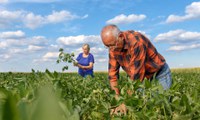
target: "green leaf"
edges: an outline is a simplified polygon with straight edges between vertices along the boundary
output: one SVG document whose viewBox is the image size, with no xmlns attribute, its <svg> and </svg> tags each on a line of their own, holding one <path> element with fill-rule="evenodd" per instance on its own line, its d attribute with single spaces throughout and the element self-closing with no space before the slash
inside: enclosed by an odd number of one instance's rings
<svg viewBox="0 0 200 120">
<path fill-rule="evenodd" d="M 2 116 L 3 120 L 21 120 L 19 118 L 19 114 L 16 106 L 16 102 L 14 97 L 13 97 L 11 93 L 7 92 L 6 91 L 7 97 L 5 100 L 5 104 L 4 102 L 3 109 L 2 108 L 3 112 Z"/>
<path fill-rule="evenodd" d="M 145 79 L 144 81 L 145 85 L 145 89 L 147 89 L 151 87 L 151 85 L 150 80 Z"/>
<path fill-rule="evenodd" d="M 61 48 L 60 47 L 59 52 L 63 52 L 64 50 L 65 49 Z"/>
</svg>

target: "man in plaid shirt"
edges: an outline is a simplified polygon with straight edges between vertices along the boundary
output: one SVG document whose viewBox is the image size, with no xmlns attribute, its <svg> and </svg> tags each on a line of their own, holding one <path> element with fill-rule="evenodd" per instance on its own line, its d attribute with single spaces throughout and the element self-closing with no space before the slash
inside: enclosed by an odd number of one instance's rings
<svg viewBox="0 0 200 120">
<path fill-rule="evenodd" d="M 102 29 L 101 34 L 102 42 L 103 42 L 105 46 L 109 48 L 109 77 L 111 88 L 111 89 L 115 90 L 116 94 L 120 94 L 118 88 L 116 88 L 117 84 L 117 81 L 119 77 L 119 71 L 120 65 L 122 68 L 132 80 L 139 80 L 142 82 L 144 78 L 151 79 L 156 72 L 156 77 L 165 90 L 169 89 L 171 85 L 171 73 L 169 68 L 163 56 L 157 52 L 156 48 L 154 46 L 147 37 L 140 33 L 132 30 L 130 31 L 120 31 L 118 27 L 115 25 L 107 25 Z M 123 112 L 124 111 L 125 113 L 126 109 L 124 104 L 120 105 L 115 112 L 119 110 Z"/>
</svg>

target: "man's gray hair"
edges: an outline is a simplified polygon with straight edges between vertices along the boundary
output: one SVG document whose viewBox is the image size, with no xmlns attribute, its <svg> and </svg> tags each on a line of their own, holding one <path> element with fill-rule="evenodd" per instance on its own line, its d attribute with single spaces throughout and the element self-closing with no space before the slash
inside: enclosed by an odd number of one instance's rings
<svg viewBox="0 0 200 120">
<path fill-rule="evenodd" d="M 119 28 L 115 25 L 109 25 L 112 26 L 112 30 L 111 31 L 113 35 L 113 36 L 117 38 L 120 32 L 121 32 Z"/>
</svg>

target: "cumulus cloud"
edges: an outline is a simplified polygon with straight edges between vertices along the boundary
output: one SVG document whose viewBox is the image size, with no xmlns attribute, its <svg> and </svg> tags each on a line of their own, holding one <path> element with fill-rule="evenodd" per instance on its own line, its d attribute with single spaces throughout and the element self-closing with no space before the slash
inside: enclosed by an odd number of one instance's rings
<svg viewBox="0 0 200 120">
<path fill-rule="evenodd" d="M 176 45 L 169 48 L 168 51 L 182 51 L 187 50 L 200 48 L 200 44 L 194 44 L 190 45 Z"/>
<path fill-rule="evenodd" d="M 138 15 L 133 14 L 127 15 L 121 14 L 105 22 L 108 24 L 117 24 L 115 25 L 124 24 L 128 24 L 140 21 L 144 20 L 146 17 L 147 16 L 142 14 Z"/>
<path fill-rule="evenodd" d="M 55 59 L 58 57 L 59 53 L 60 52 L 47 52 L 47 53 L 43 55 L 41 59 L 34 59 L 33 62 L 36 63 L 42 62 L 46 62 L 57 61 Z"/>
<path fill-rule="evenodd" d="M 100 36 L 94 35 L 89 35 L 87 36 L 83 35 L 79 35 L 77 36 L 73 36 L 63 37 L 59 37 L 57 40 L 58 43 L 65 46 L 70 47 L 79 46 L 85 43 L 91 44 L 91 46 L 99 44 L 101 41 Z"/>
<path fill-rule="evenodd" d="M 20 54 L 24 54 L 26 52 L 25 49 L 21 48 L 12 48 L 8 49 L 8 50 L 7 54 L 11 56 L 13 55 Z"/>
<path fill-rule="evenodd" d="M 89 15 L 87 14 L 82 17 L 80 18 L 82 19 L 84 19 L 88 18 Z"/>
<path fill-rule="evenodd" d="M 96 62 L 105 63 L 108 61 L 106 58 L 101 58 L 96 60 L 98 61 Z"/>
<path fill-rule="evenodd" d="M 50 59 L 57 58 L 59 54 L 59 52 L 48 52 L 42 57 L 45 59 Z"/>
<path fill-rule="evenodd" d="M 57 40 L 58 46 L 56 45 L 52 45 L 52 47 L 56 47 L 56 49 L 59 45 L 60 47 L 65 46 L 63 47 L 67 49 L 66 50 L 70 52 L 74 52 L 76 56 L 75 55 L 75 59 L 79 54 L 80 53 L 82 52 L 82 46 L 84 43 L 88 43 L 89 44 L 91 48 L 90 49 L 90 54 L 91 52 L 94 56 L 95 60 L 95 64 L 105 63 L 108 59 L 107 60 L 108 54 L 108 49 L 105 49 L 103 46 L 103 42 L 102 44 L 101 39 L 99 35 L 79 35 L 77 36 L 60 37 Z"/>
<path fill-rule="evenodd" d="M 25 15 L 23 21 L 23 23 L 27 28 L 34 29 L 43 25 L 46 23 L 45 20 L 45 18 L 40 15 L 36 15 L 33 13 L 29 13 Z"/>
<path fill-rule="evenodd" d="M 48 39 L 46 37 L 42 36 L 32 36 L 34 37 L 30 37 L 29 40 L 29 44 L 33 45 L 46 46 L 48 43 Z"/>
<path fill-rule="evenodd" d="M 168 16 L 167 21 L 166 19 L 166 23 L 180 22 L 188 20 L 196 19 L 200 19 L 200 2 L 194 2 L 192 3 L 185 8 L 185 15 L 181 16 L 177 15 L 173 15 L 173 14 Z"/>
<path fill-rule="evenodd" d="M 44 47 L 33 45 L 29 45 L 27 49 L 29 51 L 39 51 L 43 49 L 44 49 Z"/>
<path fill-rule="evenodd" d="M 179 29 L 177 30 L 173 30 L 166 33 L 162 33 L 156 36 L 154 40 L 156 41 L 154 42 L 168 42 L 172 43 L 176 44 L 174 43 L 189 42 L 200 41 L 200 32 L 195 32 L 187 31 Z"/>
<path fill-rule="evenodd" d="M 46 18 L 48 23 L 56 23 L 64 21 L 71 20 L 78 18 L 80 17 L 76 15 L 71 14 L 69 11 L 62 10 L 64 11 L 57 12 L 55 11 L 54 10 L 52 14 L 47 16 Z"/>
<path fill-rule="evenodd" d="M 77 36 L 60 37 L 57 40 L 57 41 L 60 46 L 64 46 L 71 49 L 69 49 L 70 52 L 74 52 L 76 56 L 75 55 L 75 59 L 79 54 L 80 53 L 82 52 L 82 46 L 84 43 L 88 43 L 90 46 L 91 47 L 90 52 L 94 55 L 96 64 L 101 63 L 106 61 L 106 57 L 108 54 L 108 50 L 104 48 L 103 47 L 103 43 L 102 45 L 100 36 L 94 35 L 87 35 L 89 36 L 83 35 L 79 35 Z"/>
<path fill-rule="evenodd" d="M 20 22 L 20 20 L 21 20 L 23 15 L 23 11 L 13 11 L 1 10 L 0 13 L 0 26 L 1 28 L 5 28 L 9 26 L 13 25 L 13 22 Z"/>
<path fill-rule="evenodd" d="M 43 36 L 39 36 L 27 37 L 26 36 L 24 32 L 20 30 L 16 30 L 18 31 L 12 31 L 0 32 L 0 49 L 6 48 L 19 47 L 23 47 L 23 46 L 25 47 L 29 45 L 42 46 L 46 46 L 48 44 L 48 40 Z"/>
<path fill-rule="evenodd" d="M 20 30 L 16 31 L 9 31 L 0 33 L 0 39 L 13 39 L 24 38 L 25 37 L 25 33 Z"/>
<path fill-rule="evenodd" d="M 23 31 L 19 30 L 15 31 L 12 31 L 0 32 L 0 50 L 1 55 L 0 59 L 5 60 L 11 59 L 11 58 L 19 56 L 24 56 L 26 53 L 26 57 L 28 55 L 32 55 L 33 52 L 34 53 L 38 53 L 47 50 L 48 46 L 48 40 L 43 36 L 39 36 L 27 37 L 25 33 Z M 30 52 L 31 54 L 29 54 Z"/>
<path fill-rule="evenodd" d="M 0 49 L 3 49 L 11 47 L 18 47 L 26 45 L 25 41 L 24 43 L 25 40 L 16 40 L 12 39 L 14 40 L 8 40 L 0 41 Z"/>
<path fill-rule="evenodd" d="M 62 0 L 60 0 L 0 0 L 0 2 L 1 4 L 1 1 L 4 2 L 4 1 L 7 2 L 11 3 L 14 2 L 21 2 L 34 3 L 47 3 L 58 2 Z"/>
<path fill-rule="evenodd" d="M 12 57 L 10 55 L 6 54 L 0 54 L 0 61 L 2 62 L 10 59 Z"/>
<path fill-rule="evenodd" d="M 12 25 L 12 28 L 15 25 L 22 25 L 28 28 L 33 29 L 37 28 L 46 24 L 51 24 L 60 23 L 73 20 L 76 19 L 82 19 L 87 18 L 88 15 L 83 16 L 79 16 L 71 13 L 71 12 L 65 10 L 59 11 L 54 11 L 50 14 L 45 16 L 39 15 L 37 15 L 31 12 L 25 11 L 11 11 L 3 10 L 1 11 L 0 12 L 0 27 L 8 27 Z"/>
<path fill-rule="evenodd" d="M 172 46 L 168 49 L 166 50 L 169 51 L 181 51 L 193 49 L 200 48 L 200 32 L 195 32 L 187 31 L 179 29 L 177 30 L 173 30 L 166 33 L 162 33 L 156 36 L 154 40 L 156 42 L 166 42 L 171 44 L 174 46 Z"/>
<path fill-rule="evenodd" d="M 9 2 L 7 1 L 9 0 L 0 0 L 0 4 L 5 3 Z"/>
<path fill-rule="evenodd" d="M 15 31 L 0 32 L 0 51 L 1 55 L 0 58 L 3 60 L 10 60 L 15 57 L 24 57 L 29 55 L 34 56 L 33 61 L 34 63 L 51 62 L 55 62 L 57 57 L 58 57 L 59 52 L 58 51 L 60 47 L 65 48 L 68 53 L 74 52 L 76 56 L 80 53 L 82 52 L 82 46 L 85 42 L 86 43 L 90 44 L 91 47 L 90 52 L 94 55 L 95 59 L 95 61 L 97 64 L 101 63 L 106 62 L 108 54 L 107 55 L 108 50 L 104 48 L 103 49 L 103 44 L 101 42 L 100 36 L 96 35 L 80 35 L 76 36 L 60 37 L 57 38 L 57 43 L 53 44 L 49 44 L 49 40 L 46 37 L 42 36 L 34 36 L 30 37 L 26 35 L 23 31 L 19 30 Z"/>
</svg>

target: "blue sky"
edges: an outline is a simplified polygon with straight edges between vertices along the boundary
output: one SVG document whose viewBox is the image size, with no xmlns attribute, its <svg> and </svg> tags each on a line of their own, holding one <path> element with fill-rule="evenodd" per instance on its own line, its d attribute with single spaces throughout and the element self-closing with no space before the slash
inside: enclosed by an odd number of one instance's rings
<svg viewBox="0 0 200 120">
<path fill-rule="evenodd" d="M 108 54 L 108 50 L 104 48 L 99 35 L 102 27 L 108 24 L 117 24 L 122 31 L 131 30 L 139 31 L 146 35 L 150 39 L 157 49 L 165 58 L 170 67 L 175 68 L 200 67 L 199 57 L 200 49 L 200 1 L 190 0 L 178 0 L 174 1 L 170 0 L 166 1 L 156 0 L 94 0 L 16 0 L 0 0 L 0 72 L 13 71 L 28 72 L 32 69 L 43 71 L 46 69 L 53 71 L 61 71 L 63 64 L 56 64 L 57 57 L 59 48 L 64 48 L 66 52 L 74 52 L 77 56 L 81 51 L 81 47 L 83 43 L 89 43 L 91 46 L 91 52 L 95 57 L 95 71 L 107 71 Z M 75 71 L 78 69 L 70 65 L 69 67 L 69 71 Z"/>
</svg>

